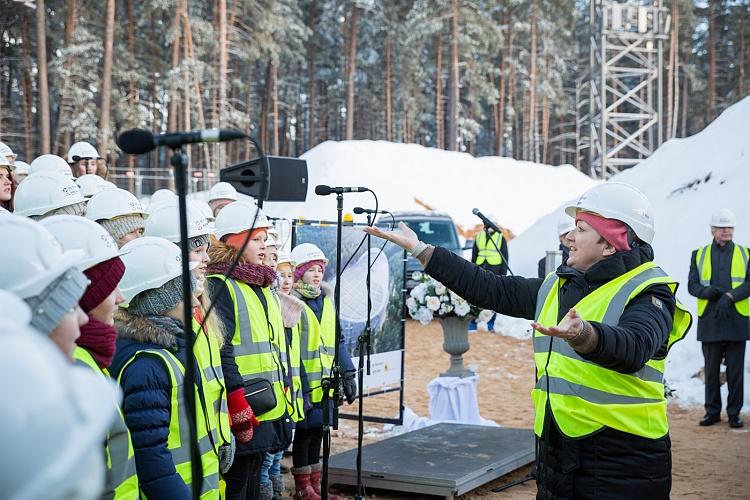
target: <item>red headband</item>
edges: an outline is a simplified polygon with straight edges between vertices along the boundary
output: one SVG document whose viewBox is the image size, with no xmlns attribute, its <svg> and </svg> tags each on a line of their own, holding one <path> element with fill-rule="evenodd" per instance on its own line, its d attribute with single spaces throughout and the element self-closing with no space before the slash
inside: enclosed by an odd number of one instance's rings
<svg viewBox="0 0 750 500">
<path fill-rule="evenodd" d="M 610 244 L 614 247 L 616 251 L 626 251 L 631 249 L 628 241 L 628 228 L 626 224 L 616 219 L 609 219 L 590 212 L 580 211 L 576 214 L 576 222 L 579 220 L 586 222 Z"/>
</svg>

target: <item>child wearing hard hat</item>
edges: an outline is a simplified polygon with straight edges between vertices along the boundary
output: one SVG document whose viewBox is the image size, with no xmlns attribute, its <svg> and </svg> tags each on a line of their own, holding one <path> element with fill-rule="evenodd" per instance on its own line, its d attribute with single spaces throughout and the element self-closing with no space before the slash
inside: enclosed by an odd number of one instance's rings
<svg viewBox="0 0 750 500">
<path fill-rule="evenodd" d="M 201 388 L 204 383 L 199 365 L 194 363 L 196 415 L 195 423 L 203 471 L 203 478 L 193 478 L 190 465 L 191 427 L 185 401 L 184 373 L 188 357 L 186 350 L 186 328 L 182 321 L 185 307 L 193 307 L 183 302 L 183 282 L 180 250 L 174 243 L 159 237 L 144 237 L 131 241 L 122 247 L 125 270 L 120 286 L 129 307 L 118 312 L 116 318 L 118 338 L 115 356 L 110 371 L 120 384 L 124 395 L 123 406 L 126 422 L 131 434 L 140 488 L 144 496 L 150 498 L 189 498 L 192 481 L 201 480 L 202 498 L 219 498 L 219 461 L 209 423 L 213 409 L 209 403 L 204 403 Z"/>
<path fill-rule="evenodd" d="M 102 178 L 106 178 L 107 172 L 106 166 L 103 159 L 99 154 L 96 148 L 88 142 L 81 141 L 73 144 L 69 149 L 67 155 L 67 160 L 70 165 L 73 175 L 77 178 L 89 174 L 97 175 Z"/>
<path fill-rule="evenodd" d="M 143 236 L 145 221 L 145 213 L 141 204 L 137 198 L 128 191 L 119 188 L 104 190 L 92 196 L 87 203 L 86 217 L 102 225 L 115 240 L 120 247 L 133 240 Z"/>
<path fill-rule="evenodd" d="M 264 264 L 267 232 L 271 224 L 257 206 L 246 202 L 235 202 L 226 206 L 218 213 L 215 224 L 215 240 L 209 251 L 211 257 L 207 289 L 220 319 L 225 328 L 225 343 L 222 349 L 222 365 L 227 386 L 227 398 L 233 431 L 238 441 L 234 463 L 224 476 L 227 486 L 227 497 L 258 498 L 261 466 L 267 452 L 275 453 L 288 447 L 291 441 L 291 422 L 288 412 L 288 396 L 285 391 L 284 376 L 288 371 L 286 344 L 283 340 L 283 323 L 278 303 L 270 288 L 276 277 L 274 269 Z M 270 397 L 262 401 L 253 398 L 257 387 Z M 261 424 L 253 429 L 256 414 Z M 257 406 L 252 407 L 248 398 Z"/>
<path fill-rule="evenodd" d="M 313 243 L 304 243 L 296 246 L 292 251 L 291 258 L 295 263 L 293 293 L 305 303 L 301 333 L 301 353 L 307 381 L 303 383 L 309 387 L 310 409 L 306 412 L 305 419 L 298 424 L 295 434 L 293 450 L 293 475 L 304 495 L 307 491 L 305 487 L 308 478 L 316 495 L 321 495 L 321 468 L 320 457 L 323 434 L 323 393 L 320 382 L 331 375 L 334 359 L 336 331 L 332 289 L 323 279 L 328 260 L 322 251 Z M 339 353 L 346 401 L 350 404 L 354 401 L 357 391 L 355 376 L 356 370 L 341 338 Z M 333 409 L 331 405 L 328 413 L 330 418 Z M 330 494 L 328 498 L 339 498 Z"/>
<path fill-rule="evenodd" d="M 117 332 L 114 326 L 114 313 L 124 299 L 118 288 L 126 267 L 120 258 L 121 252 L 112 238 L 103 227 L 86 218 L 67 215 L 57 215 L 45 219 L 41 224 L 57 238 L 65 250 L 78 250 L 84 254 L 77 264 L 89 280 L 89 284 L 79 302 L 80 306 L 89 318 L 89 322 L 81 327 L 81 335 L 76 341 L 77 346 L 73 355 L 78 363 L 88 367 L 100 376 L 109 378 L 108 370 L 114 357 Z M 116 404 L 117 414 L 104 443 L 104 452 L 108 458 L 103 496 L 108 498 L 135 499 L 139 497 L 138 483 L 131 439 L 120 406 Z"/>
</svg>

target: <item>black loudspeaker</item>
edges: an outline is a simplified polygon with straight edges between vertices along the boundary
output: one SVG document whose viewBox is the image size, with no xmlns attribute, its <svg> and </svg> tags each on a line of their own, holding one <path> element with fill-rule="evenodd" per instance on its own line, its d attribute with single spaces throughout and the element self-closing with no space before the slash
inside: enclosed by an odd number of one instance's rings
<svg viewBox="0 0 750 500">
<path fill-rule="evenodd" d="M 301 202 L 306 200 L 308 185 L 308 174 L 306 161 L 298 158 L 271 156 L 262 156 L 252 160 L 223 168 L 220 172 L 220 180 L 229 183 L 239 192 L 251 196 L 260 201 L 280 201 Z"/>
</svg>

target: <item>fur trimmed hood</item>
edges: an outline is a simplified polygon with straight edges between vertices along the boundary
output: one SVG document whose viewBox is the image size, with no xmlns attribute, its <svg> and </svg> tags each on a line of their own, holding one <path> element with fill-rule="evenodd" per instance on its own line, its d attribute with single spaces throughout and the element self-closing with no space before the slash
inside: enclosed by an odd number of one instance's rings
<svg viewBox="0 0 750 500">
<path fill-rule="evenodd" d="M 225 264 L 230 265 L 236 257 L 238 253 L 238 249 L 230 246 L 211 235 L 210 246 L 208 252 L 211 264 Z M 241 257 L 238 263 L 244 263 L 245 259 Z"/>
<path fill-rule="evenodd" d="M 177 336 L 173 333 L 161 328 L 147 318 L 129 313 L 126 309 L 121 309 L 115 312 L 115 324 L 118 335 L 118 339 L 129 340 L 140 343 L 148 343 L 155 344 L 170 350 L 176 350 L 178 346 Z"/>
<path fill-rule="evenodd" d="M 279 300 L 282 317 L 285 328 L 292 328 L 300 321 L 302 312 L 304 309 L 305 304 L 302 300 L 294 296 L 281 293 L 278 293 L 277 296 Z"/>
</svg>

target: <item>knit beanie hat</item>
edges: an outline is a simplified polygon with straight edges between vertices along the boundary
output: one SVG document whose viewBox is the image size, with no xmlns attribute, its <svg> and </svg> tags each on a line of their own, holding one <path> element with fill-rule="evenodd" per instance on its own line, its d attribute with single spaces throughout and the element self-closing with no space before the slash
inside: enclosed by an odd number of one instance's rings
<svg viewBox="0 0 750 500">
<path fill-rule="evenodd" d="M 608 219 L 592 212 L 579 211 L 576 215 L 576 221 L 581 220 L 587 223 L 611 245 L 618 251 L 625 251 L 630 250 L 630 245 L 628 241 L 628 226 L 621 221 L 614 219 Z"/>
<path fill-rule="evenodd" d="M 128 308 L 128 312 L 139 316 L 152 315 L 161 315 L 172 309 L 182 301 L 183 297 L 183 286 L 182 275 L 168 281 L 160 287 L 143 291 L 134 297 L 130 302 Z M 194 288 L 195 285 L 195 279 L 191 272 L 191 281 Z"/>
<path fill-rule="evenodd" d="M 321 260 L 312 260 L 297 267 L 294 271 L 294 280 L 297 281 L 301 279 L 305 272 L 315 265 L 319 265 L 322 269 L 322 273 L 325 274 L 326 265 L 325 261 Z"/>
<path fill-rule="evenodd" d="M 55 215 L 67 215 L 82 216 L 85 214 L 86 202 L 79 202 L 52 210 L 42 215 L 34 216 L 30 216 L 31 219 L 36 220 L 41 220 L 47 217 Z"/>
<path fill-rule="evenodd" d="M 65 315 L 75 308 L 88 284 L 86 276 L 76 268 L 71 268 L 53 281 L 39 294 L 25 299 L 32 312 L 31 325 L 39 331 L 48 335 L 55 329 Z"/>
<path fill-rule="evenodd" d="M 108 231 L 113 238 L 117 241 L 127 234 L 138 229 L 143 229 L 145 224 L 143 216 L 139 214 L 130 214 L 110 219 L 106 219 L 98 220 L 97 222 Z"/>
<path fill-rule="evenodd" d="M 79 303 L 83 310 L 87 313 L 103 302 L 115 289 L 118 285 L 125 271 L 125 265 L 119 257 L 114 258 L 104 261 L 84 271 L 84 275 L 91 281 Z"/>
</svg>

